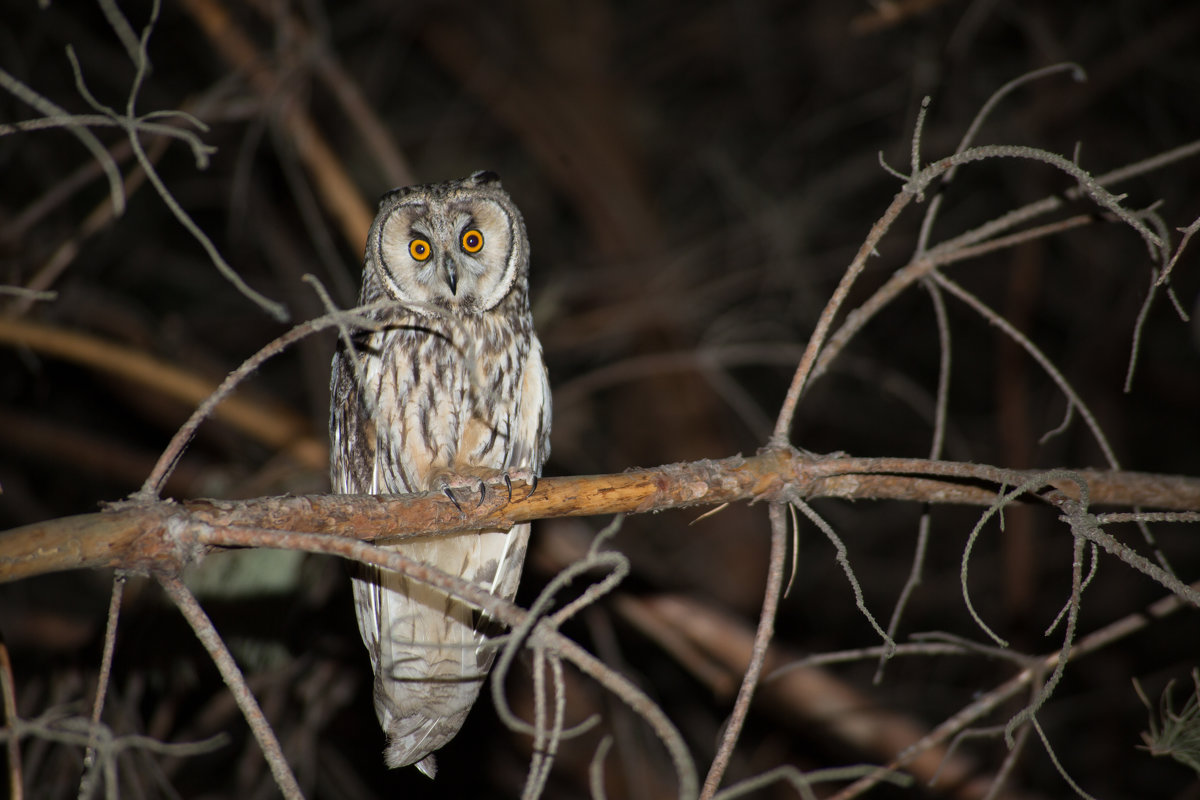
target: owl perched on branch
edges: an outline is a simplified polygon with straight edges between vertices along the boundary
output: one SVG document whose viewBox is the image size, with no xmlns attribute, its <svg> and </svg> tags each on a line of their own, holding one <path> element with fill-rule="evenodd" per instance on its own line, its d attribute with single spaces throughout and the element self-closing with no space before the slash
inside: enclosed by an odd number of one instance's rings
<svg viewBox="0 0 1200 800">
<path fill-rule="evenodd" d="M 333 360 L 331 386 L 331 474 L 333 491 L 341 493 L 406 493 L 441 489 L 457 503 L 478 502 L 487 480 L 522 478 L 532 487 L 549 453 L 551 397 L 541 346 L 533 329 L 528 296 L 529 246 L 522 216 L 493 173 L 477 171 L 466 179 L 394 190 L 383 197 L 367 241 L 360 304 L 392 299 L 398 306 L 378 315 L 387 327 L 352 337 L 353 347 L 340 346 Z M 433 753 L 456 734 L 477 697 L 496 652 L 485 634 L 489 619 L 465 603 L 394 572 L 364 566 L 352 581 L 358 624 L 373 666 L 375 709 L 388 739 L 384 760 L 391 768 L 414 764 L 432 778 L 435 768 Z M 514 597 L 528 542 L 528 523 L 504 531 L 474 531 L 407 540 L 396 548 L 413 558 L 476 583 L 505 599 Z"/>
</svg>

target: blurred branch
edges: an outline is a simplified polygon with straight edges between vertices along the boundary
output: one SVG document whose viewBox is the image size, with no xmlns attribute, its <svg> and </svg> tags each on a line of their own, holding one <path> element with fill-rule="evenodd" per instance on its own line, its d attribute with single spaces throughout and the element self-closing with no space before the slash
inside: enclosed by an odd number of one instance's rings
<svg viewBox="0 0 1200 800">
<path fill-rule="evenodd" d="M 402 186 L 417 183 L 413 168 L 353 76 L 349 74 L 323 37 L 316 35 L 287 5 L 265 0 L 253 0 L 252 4 L 258 12 L 276 24 L 294 49 L 310 60 L 316 75 L 330 90 L 344 112 L 346 121 L 354 127 L 390 186 Z"/>
<path fill-rule="evenodd" d="M 282 125 L 292 139 L 300 158 L 318 187 L 317 196 L 323 199 L 328 210 L 339 222 L 344 237 L 353 251 L 361 250 L 374 214 L 331 146 L 310 116 L 294 103 L 284 102 L 280 117 Z M 223 58 L 242 73 L 261 96 L 269 102 L 286 101 L 279 77 L 262 58 L 252 40 L 238 27 L 224 7 L 216 0 L 186 0 L 183 4 Z"/>
<path fill-rule="evenodd" d="M 820 731 L 873 757 L 891 761 L 927 734 L 927 729 L 916 718 L 879 705 L 871 696 L 819 666 L 787 667 L 801 660 L 800 654 L 783 645 L 772 644 L 766 659 L 767 676 L 763 680 L 756 701 L 761 709 L 791 722 L 803 721 L 820 726 Z M 649 634 L 648 624 L 666 629 L 693 649 L 700 658 L 680 662 L 715 691 L 724 694 L 724 687 L 747 669 L 755 635 L 745 621 L 715 606 L 689 596 L 660 594 L 642 598 L 622 594 L 618 610 Z M 982 780 L 970 778 L 978 766 L 963 755 L 949 752 L 945 746 L 933 745 L 904 765 L 922 784 L 939 777 L 942 786 L 958 787 L 946 794 L 963 798 L 980 797 Z M 877 648 L 869 648 L 857 653 L 861 660 L 873 658 Z M 695 664 L 704 664 L 704 670 L 697 671 Z"/>
<path fill-rule="evenodd" d="M 210 396 L 219 383 L 133 349 L 100 339 L 88 333 L 63 329 L 9 317 L 0 317 L 0 342 L 30 349 L 41 354 L 72 361 L 153 390 L 187 405 L 197 405 Z M 234 396 L 225 400 L 215 410 L 215 416 L 273 448 L 287 447 L 298 460 L 312 468 L 323 469 L 327 458 L 326 445 L 308 434 L 309 424 L 306 419 L 277 406 Z"/>
<path fill-rule="evenodd" d="M 0 641 L 0 697 L 3 701 L 5 727 L 15 729 L 18 719 L 15 690 L 15 683 L 8 651 L 3 641 Z M 8 780 L 11 800 L 20 800 L 24 797 L 19 739 L 15 736 L 10 736 L 6 743 L 6 753 L 8 761 Z"/>
<path fill-rule="evenodd" d="M 1014 487 L 1046 475 L 974 464 L 908 459 L 815 456 L 791 449 L 769 449 L 756 456 L 689 462 L 607 475 L 541 479 L 532 495 L 521 484 L 514 484 L 511 501 L 504 482 L 490 483 L 481 504 L 460 510 L 439 491 L 412 495 L 320 495 L 273 497 L 241 501 L 198 500 L 181 503 L 117 504 L 112 510 L 37 523 L 0 533 L 0 582 L 68 569 L 115 567 L 134 570 L 173 571 L 203 555 L 207 549 L 199 535 L 215 528 L 315 532 L 389 543 L 413 536 L 465 530 L 506 529 L 521 522 L 547 518 L 645 512 L 740 501 L 773 501 L 790 495 L 804 498 L 883 499 L 990 506 L 998 501 L 998 493 L 979 484 Z M 1074 480 L 1050 479 L 1053 489 L 1038 496 L 1057 504 L 1079 496 L 1076 480 L 1086 485 L 1090 504 L 1188 511 L 1200 510 L 1200 479 L 1178 476 L 1084 470 L 1072 473 Z"/>
</svg>

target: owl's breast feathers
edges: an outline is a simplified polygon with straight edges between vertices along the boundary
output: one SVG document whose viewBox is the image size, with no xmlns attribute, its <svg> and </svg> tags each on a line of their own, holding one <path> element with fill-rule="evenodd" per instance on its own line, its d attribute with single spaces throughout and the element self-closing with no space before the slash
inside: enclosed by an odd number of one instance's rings
<svg viewBox="0 0 1200 800">
<path fill-rule="evenodd" d="M 333 475 L 335 492 L 395 493 L 427 490 L 444 473 L 473 474 L 489 470 L 526 469 L 538 474 L 549 452 L 550 390 L 540 345 L 530 326 L 490 314 L 477 317 L 399 320 L 387 329 L 371 334 L 356 351 L 357 375 L 345 350 L 336 357 L 334 373 Z M 454 736 L 473 704 L 496 652 L 485 634 L 491 623 L 467 604 L 400 574 L 367 568 L 353 583 L 360 628 L 375 670 L 376 710 L 389 741 L 384 758 L 393 767 L 416 763 L 427 773 L 433 771 L 431 753 Z M 510 600 L 516 592 L 530 529 L 526 523 L 506 532 L 470 532 L 409 540 L 399 548 L 413 558 L 481 585 L 497 596 Z"/>
<path fill-rule="evenodd" d="M 361 355 L 364 374 L 361 412 L 374 422 L 375 467 L 367 492 L 412 492 L 435 488 L 430 481 L 443 472 L 469 475 L 481 470 L 501 470 L 512 467 L 539 470 L 544 457 L 537 459 L 543 447 L 513 441 L 521 433 L 519 421 L 541 397 L 526 398 L 527 369 L 543 370 L 539 346 L 534 354 L 538 363 L 531 365 L 532 335 L 515 329 L 504 320 L 487 315 L 480 317 L 422 320 L 414 324 L 399 324 L 372 335 L 368 348 L 380 356 Z"/>
</svg>

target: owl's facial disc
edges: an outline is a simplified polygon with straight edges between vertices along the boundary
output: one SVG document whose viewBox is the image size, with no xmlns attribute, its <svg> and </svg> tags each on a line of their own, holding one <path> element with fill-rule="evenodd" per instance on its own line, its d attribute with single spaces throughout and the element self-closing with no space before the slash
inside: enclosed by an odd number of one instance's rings
<svg viewBox="0 0 1200 800">
<path fill-rule="evenodd" d="M 513 234 L 509 216 L 500 204 L 488 198 L 473 197 L 468 199 L 451 198 L 448 202 L 426 201 L 399 204 L 381 223 L 375 243 L 384 281 L 395 298 L 466 313 L 477 313 L 494 307 L 509 291 L 515 278 L 518 254 L 513 252 Z"/>
</svg>

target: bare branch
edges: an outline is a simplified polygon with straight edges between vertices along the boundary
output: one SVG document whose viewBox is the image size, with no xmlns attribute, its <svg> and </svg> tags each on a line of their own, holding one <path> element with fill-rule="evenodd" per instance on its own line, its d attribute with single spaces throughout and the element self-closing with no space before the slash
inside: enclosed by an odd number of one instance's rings
<svg viewBox="0 0 1200 800">
<path fill-rule="evenodd" d="M 764 599 L 751 653 L 735 703 L 702 789 L 701 800 L 709 800 L 716 795 L 749 711 L 751 701 L 761 675 L 773 633 L 783 579 L 787 534 L 787 519 L 784 513 L 784 505 L 777 502 L 770 505 L 771 535 L 770 554 Z"/>
<path fill-rule="evenodd" d="M 260 745 L 281 792 L 289 800 L 303 800 L 303 795 L 287 762 L 275 734 L 250 690 L 235 660 L 209 618 L 194 597 L 178 578 L 160 574 L 158 580 L 190 625 L 199 641 L 204 645 L 221 674 Z"/>
<path fill-rule="evenodd" d="M 199 500 L 180 503 L 121 504 L 108 511 L 32 524 L 0 533 L 0 582 L 67 569 L 114 567 L 136 570 L 174 569 L 199 557 L 205 549 L 193 538 L 164 535 L 167 528 L 186 531 L 195 526 L 241 527 L 282 531 L 315 531 L 390 543 L 411 536 L 458 530 L 506 529 L 517 523 L 552 517 L 639 513 L 739 501 L 775 500 L 788 490 L 803 498 L 902 499 L 941 504 L 992 505 L 998 494 L 977 484 L 1015 486 L 1042 472 L 1007 470 L 985 465 L 913 459 L 820 457 L 789 450 L 768 450 L 754 457 L 680 463 L 610 475 L 542 479 L 531 497 L 515 491 L 512 503 L 502 482 L 489 487 L 480 506 L 460 512 L 441 492 L 389 496 L 327 495 L 291 496 L 239 501 Z M 1191 511 L 1200 509 L 1200 479 L 1138 472 L 1073 471 L 1086 482 L 1093 505 Z M 1052 482 L 1067 497 L 1077 497 L 1077 490 L 1068 482 Z"/>
</svg>

